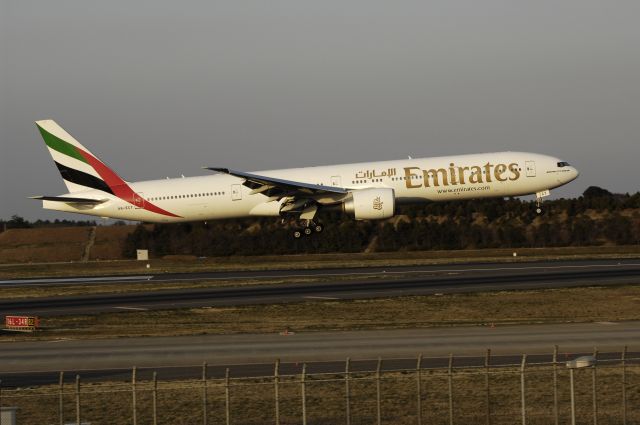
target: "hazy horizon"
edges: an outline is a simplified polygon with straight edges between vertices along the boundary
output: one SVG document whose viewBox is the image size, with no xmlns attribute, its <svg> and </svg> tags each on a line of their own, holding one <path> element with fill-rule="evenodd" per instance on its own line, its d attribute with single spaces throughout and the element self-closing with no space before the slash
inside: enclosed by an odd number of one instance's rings
<svg viewBox="0 0 640 425">
<path fill-rule="evenodd" d="M 640 3 L 629 1 L 543 1 L 539 2 L 483 1 L 384 2 L 380 1 L 322 2 L 276 1 L 150 2 L 16 1 L 0 0 L 0 157 L 1 219 L 16 214 L 28 218 L 89 220 L 93 217 L 47 211 L 27 196 L 64 194 L 66 188 L 33 123 L 37 119 L 53 118 L 128 181 L 206 174 L 201 166 L 223 166 L 247 171 L 304 166 L 512 150 L 554 155 L 573 164 L 582 172 L 577 181 L 552 192 L 555 196 L 578 196 L 591 184 L 619 193 L 640 191 L 635 172 L 640 154 L 640 24 Z"/>
</svg>

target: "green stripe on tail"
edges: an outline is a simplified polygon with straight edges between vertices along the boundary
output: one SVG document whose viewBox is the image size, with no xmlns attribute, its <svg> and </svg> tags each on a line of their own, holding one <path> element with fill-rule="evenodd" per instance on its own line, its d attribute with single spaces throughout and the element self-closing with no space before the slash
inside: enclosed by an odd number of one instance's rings
<svg viewBox="0 0 640 425">
<path fill-rule="evenodd" d="M 73 145 L 49 133 L 45 130 L 39 126 L 37 126 L 46 144 L 49 148 L 53 149 L 62 154 L 72 157 L 85 163 L 89 163 L 87 161 Z"/>
</svg>

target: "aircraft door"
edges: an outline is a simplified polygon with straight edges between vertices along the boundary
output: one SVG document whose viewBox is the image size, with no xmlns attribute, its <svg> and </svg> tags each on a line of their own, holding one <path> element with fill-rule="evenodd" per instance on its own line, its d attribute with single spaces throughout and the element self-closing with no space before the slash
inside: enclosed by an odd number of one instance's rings
<svg viewBox="0 0 640 425">
<path fill-rule="evenodd" d="M 529 177 L 535 177 L 536 175 L 536 170 L 535 161 L 527 161 L 525 162 L 526 176 Z"/>
<path fill-rule="evenodd" d="M 331 179 L 331 186 L 337 187 L 341 187 L 341 176 L 332 176 Z"/>
<path fill-rule="evenodd" d="M 238 184 L 235 184 L 231 185 L 231 196 L 233 201 L 241 200 L 242 198 L 242 191 L 241 189 L 242 185 Z"/>
</svg>

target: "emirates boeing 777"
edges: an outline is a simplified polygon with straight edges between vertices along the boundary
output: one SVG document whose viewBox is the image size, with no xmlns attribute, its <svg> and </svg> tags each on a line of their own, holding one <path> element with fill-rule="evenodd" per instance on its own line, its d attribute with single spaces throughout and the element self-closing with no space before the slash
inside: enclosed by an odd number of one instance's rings
<svg viewBox="0 0 640 425">
<path fill-rule="evenodd" d="M 76 140 L 53 120 L 41 120 L 36 124 L 69 192 L 56 196 L 38 196 L 32 197 L 43 201 L 43 208 L 115 219 L 162 223 L 197 221 L 258 216 L 273 216 L 296 221 L 293 237 L 297 238 L 322 231 L 323 226 L 314 220 L 319 210 L 338 209 L 358 220 L 386 219 L 394 215 L 397 204 L 518 196 L 536 194 L 538 214 L 541 201 L 553 189 L 573 181 L 579 172 L 566 162 L 551 156 L 522 152 L 504 152 L 384 161 L 251 172 L 215 167 L 204 167 L 216 173 L 208 176 L 127 182 Z"/>
</svg>

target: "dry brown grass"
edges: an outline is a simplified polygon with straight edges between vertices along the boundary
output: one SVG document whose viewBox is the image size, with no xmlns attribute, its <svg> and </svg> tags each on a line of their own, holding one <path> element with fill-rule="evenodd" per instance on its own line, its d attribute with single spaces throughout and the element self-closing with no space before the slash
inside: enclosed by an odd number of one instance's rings
<svg viewBox="0 0 640 425">
<path fill-rule="evenodd" d="M 71 262 L 80 260 L 89 236 L 90 227 L 55 227 L 53 228 L 18 229 L 11 229 L 0 234 L 0 264 Z M 90 258 L 94 260 L 121 260 L 124 242 L 127 235 L 133 231 L 135 226 L 97 226 L 96 231 L 96 237 Z"/>
<path fill-rule="evenodd" d="M 64 261 L 75 261 L 80 260 L 90 231 L 90 227 L 68 227 L 64 228 L 28 229 L 11 229 L 0 234 L 0 263 L 20 263 L 41 262 L 44 257 L 49 262 Z"/>
<path fill-rule="evenodd" d="M 18 340 L 72 338 L 91 338 L 249 333 L 276 333 L 287 327 L 294 331 L 325 331 L 408 328 L 467 325 L 546 323 L 640 320 L 640 286 L 553 289 L 542 290 L 401 297 L 396 298 L 343 301 L 313 301 L 298 303 L 225 307 L 108 313 L 82 316 L 59 316 L 43 318 L 41 322 L 46 330 L 34 335 L 4 335 L 1 340 Z"/>
<path fill-rule="evenodd" d="M 124 243 L 127 236 L 130 233 L 137 227 L 133 225 L 128 225 L 126 226 L 98 226 L 96 229 L 96 236 L 95 243 L 91 251 L 90 258 L 92 260 L 118 260 L 123 259 L 122 252 L 123 254 Z"/>
<path fill-rule="evenodd" d="M 132 423 L 132 386 L 125 382 L 96 383 L 81 386 L 82 419 L 96 425 Z M 232 423 L 261 425 L 276 422 L 273 378 L 231 379 L 229 411 Z M 345 383 L 343 375 L 309 375 L 305 386 L 308 424 L 340 424 L 346 421 Z M 202 383 L 197 381 L 160 381 L 157 394 L 159 423 L 202 424 Z M 416 371 L 382 373 L 380 384 L 382 422 L 386 424 L 415 424 L 417 411 Z M 484 424 L 487 407 L 485 395 L 485 370 L 455 368 L 452 379 L 454 424 Z M 490 388 L 490 408 L 492 423 L 508 425 L 520 423 L 521 407 L 520 373 L 516 367 L 492 369 L 489 376 Z M 57 423 L 58 413 L 57 387 L 47 387 L 3 391 L 4 404 L 19 407 L 19 424 L 36 424 Z M 527 424 L 548 424 L 554 421 L 553 396 L 553 370 L 551 365 L 528 366 L 525 377 Z M 422 370 L 421 379 L 421 410 L 424 424 L 449 424 L 449 406 L 448 379 L 446 370 Z M 597 368 L 598 389 L 598 424 L 621 424 L 622 398 L 621 367 L 614 364 L 601 364 Z M 374 373 L 354 373 L 351 378 L 351 424 L 376 424 L 376 382 Z M 301 382 L 298 376 L 283 377 L 279 386 L 281 424 L 302 423 Z M 591 423 L 592 413 L 591 370 L 579 370 L 576 374 L 576 402 L 578 423 Z M 207 385 L 207 407 L 209 423 L 225 423 L 225 389 L 223 380 L 210 380 Z M 640 422 L 640 368 L 636 365 L 627 366 L 627 418 L 629 424 Z M 150 424 L 152 417 L 152 385 L 145 380 L 136 386 L 138 424 Z M 562 424 L 570 423 L 570 396 L 568 371 L 560 366 L 558 374 L 559 417 Z M 64 396 L 64 413 L 67 421 L 75 420 L 75 396 L 73 387 L 67 383 Z"/>
</svg>

